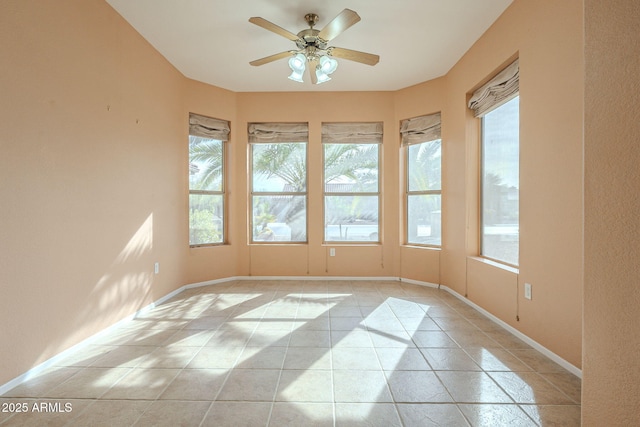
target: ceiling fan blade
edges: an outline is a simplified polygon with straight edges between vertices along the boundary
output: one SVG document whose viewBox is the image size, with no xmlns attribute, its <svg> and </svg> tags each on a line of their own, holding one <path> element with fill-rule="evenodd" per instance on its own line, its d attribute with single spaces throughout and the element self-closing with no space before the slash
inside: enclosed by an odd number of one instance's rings
<svg viewBox="0 0 640 427">
<path fill-rule="evenodd" d="M 289 51 L 285 51 L 287 52 L 283 52 L 272 55 L 259 59 L 250 62 L 250 65 L 254 66 L 258 66 L 275 61 L 281 59 L 292 56 L 293 53 Z"/>
<path fill-rule="evenodd" d="M 339 14 L 321 30 L 317 36 L 326 41 L 329 41 L 336 37 L 350 27 L 361 20 L 360 16 L 354 11 L 349 9 L 345 9 Z"/>
<path fill-rule="evenodd" d="M 354 50 L 337 47 L 331 47 L 328 52 L 331 56 L 344 59 L 362 63 L 368 65 L 376 65 L 379 61 L 379 56 L 372 54 Z"/>
<path fill-rule="evenodd" d="M 300 38 L 298 36 L 283 28 L 263 18 L 259 17 L 251 17 L 248 21 L 263 28 L 267 30 L 275 33 L 295 42 Z"/>
<path fill-rule="evenodd" d="M 314 86 L 318 82 L 316 72 L 316 68 L 318 64 L 318 59 L 313 59 L 315 60 L 309 60 L 307 63 L 307 67 L 309 71 L 311 82 Z"/>
</svg>

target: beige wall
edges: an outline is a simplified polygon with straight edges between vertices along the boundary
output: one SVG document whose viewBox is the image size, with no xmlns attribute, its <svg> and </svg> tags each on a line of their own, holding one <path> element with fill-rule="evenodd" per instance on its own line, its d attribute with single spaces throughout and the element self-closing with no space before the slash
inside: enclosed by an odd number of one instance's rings
<svg viewBox="0 0 640 427">
<path fill-rule="evenodd" d="M 520 1 L 516 0 L 447 75 L 446 100 L 443 116 L 443 133 L 445 148 L 445 230 L 446 241 L 442 254 L 442 283 L 475 302 L 577 367 L 581 366 L 582 251 L 582 104 L 583 100 L 582 55 L 582 2 L 578 0 L 562 1 Z M 517 56 L 520 61 L 520 270 L 495 272 L 496 266 L 467 257 L 478 255 L 478 124 L 465 106 L 467 95 Z M 533 300 L 523 299 L 524 282 L 532 284 Z"/>
<path fill-rule="evenodd" d="M 1 54 L 11 65 L 2 80 L 0 170 L 2 203 L 0 274 L 2 289 L 0 343 L 11 351 L 0 375 L 0 384 L 184 284 L 235 276 L 360 276 L 399 277 L 447 285 L 579 367 L 581 362 L 582 238 L 582 1 L 516 1 L 445 77 L 395 92 L 283 93 L 234 93 L 183 78 L 102 0 L 68 0 L 57 2 L 4 1 L 0 20 Z M 521 62 L 521 266 L 517 274 L 477 260 L 478 126 L 465 107 L 467 94 L 518 54 Z M 337 257 L 329 257 L 322 239 L 321 122 L 379 121 L 384 124 L 382 192 L 382 245 L 334 245 Z M 260 121 L 309 122 L 309 244 L 272 246 L 248 245 L 247 123 Z M 399 120 L 440 111 L 443 119 L 443 251 L 402 246 L 402 172 L 398 133 Z M 187 229 L 187 120 L 189 111 L 231 121 L 228 161 L 230 246 L 188 249 Z M 521 299 L 523 282 L 533 283 L 533 301 Z M 153 262 L 160 261 L 160 275 L 153 275 Z"/>
<path fill-rule="evenodd" d="M 248 236 L 248 227 L 244 227 L 238 238 L 240 248 L 238 264 L 238 275 L 347 276 L 398 276 L 398 208 L 398 125 L 394 119 L 393 94 L 389 92 L 338 92 L 334 93 L 238 93 L 238 129 L 245 130 L 250 122 L 304 122 L 309 124 L 308 165 L 308 245 L 282 245 L 275 247 L 257 245 L 247 246 Z M 323 223 L 321 126 L 323 122 L 382 122 L 384 127 L 382 150 L 382 197 L 381 220 L 385 222 L 382 231 L 382 245 L 355 246 L 351 245 L 323 245 Z M 243 159 L 243 164 L 237 163 L 238 171 L 235 177 L 240 188 L 248 188 L 246 171 L 247 135 L 239 131 L 236 139 L 237 151 Z M 249 205 L 249 198 L 246 192 L 237 195 L 238 199 L 233 201 L 239 215 L 244 215 Z M 336 257 L 327 256 L 328 247 L 336 247 Z"/>
<path fill-rule="evenodd" d="M 185 279 L 184 248 L 188 243 L 184 189 L 186 182 L 185 122 L 181 111 L 185 79 L 104 2 L 96 0 L 35 1 L 5 0 L 0 7 L 0 56 L 2 63 L 0 81 L 0 308 L 0 385 L 179 287 Z M 160 275 L 154 275 L 154 262 L 160 262 Z"/>
<path fill-rule="evenodd" d="M 640 418 L 640 340 L 638 268 L 640 256 L 640 199 L 637 192 L 640 187 L 640 54 L 640 33 L 637 26 L 640 21 L 640 4 L 635 0 L 614 0 L 606 2 L 586 0 L 585 5 L 585 225 L 585 264 L 583 402 L 583 426 L 625 426 L 638 425 Z"/>
</svg>

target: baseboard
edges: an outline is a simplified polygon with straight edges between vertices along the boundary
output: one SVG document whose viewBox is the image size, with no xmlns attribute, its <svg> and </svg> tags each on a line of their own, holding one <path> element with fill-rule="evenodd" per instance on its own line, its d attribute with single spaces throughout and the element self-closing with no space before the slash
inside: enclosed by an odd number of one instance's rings
<svg viewBox="0 0 640 427">
<path fill-rule="evenodd" d="M 449 293 L 467 304 L 491 320 L 531 346 L 578 377 L 582 378 L 582 371 L 545 347 L 538 343 L 448 287 L 428 282 L 396 277 L 361 277 L 339 276 L 237 276 L 200 282 L 185 285 L 175 290 L 120 320 L 99 332 L 87 338 L 4 384 L 0 386 L 0 396 L 45 370 L 72 353 L 80 350 L 121 325 L 158 306 L 188 289 L 220 284 L 233 281 L 260 280 L 316 280 L 339 281 L 394 281 L 441 289 Z"/>
<path fill-rule="evenodd" d="M 508 331 L 541 353 L 567 370 L 582 379 L 582 371 L 580 369 L 553 352 L 542 345 L 508 324 L 468 299 L 449 288 L 445 286 L 441 286 L 441 288 L 473 308 L 488 318 L 492 321 Z"/>
</svg>

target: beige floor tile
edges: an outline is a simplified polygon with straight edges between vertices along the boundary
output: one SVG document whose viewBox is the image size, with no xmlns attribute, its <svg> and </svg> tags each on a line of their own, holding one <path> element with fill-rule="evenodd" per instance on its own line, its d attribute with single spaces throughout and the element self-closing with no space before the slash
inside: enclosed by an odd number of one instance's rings
<svg viewBox="0 0 640 427">
<path fill-rule="evenodd" d="M 433 319 L 426 316 L 422 316 L 420 317 L 401 317 L 398 319 L 406 331 L 410 332 L 410 333 L 421 330 L 429 331 L 440 331 L 441 329 L 439 325 Z"/>
<path fill-rule="evenodd" d="M 322 330 L 318 331 L 314 330 L 294 330 L 291 335 L 291 339 L 289 345 L 292 347 L 331 347 L 331 336 L 329 330 Z"/>
<path fill-rule="evenodd" d="M 445 331 L 453 331 L 457 330 L 462 331 L 477 332 L 478 330 L 477 326 L 476 326 L 468 320 L 464 318 L 450 318 L 443 317 L 439 318 L 433 318 L 434 323 L 438 325 L 438 327 Z"/>
<path fill-rule="evenodd" d="M 455 348 L 421 348 L 420 350 L 428 361 L 433 370 L 441 371 L 480 371 L 481 369 L 463 349 Z"/>
<path fill-rule="evenodd" d="M 231 371 L 216 400 L 231 401 L 265 401 L 270 402 L 274 400 L 276 389 L 280 375 L 280 370 L 252 369 L 239 369 Z"/>
<path fill-rule="evenodd" d="M 388 403 L 337 403 L 335 408 L 336 426 L 353 427 L 401 427 L 402 425 L 398 413 L 394 404 Z"/>
<path fill-rule="evenodd" d="M 243 347 L 203 347 L 192 359 L 186 367 L 190 369 L 204 369 L 227 368 L 231 368 L 235 365 L 236 361 L 243 350 Z"/>
<path fill-rule="evenodd" d="M 214 332 L 204 346 L 209 347 L 216 347 L 220 348 L 227 347 L 244 347 L 253 334 L 253 330 L 249 331 L 229 329 L 220 329 Z"/>
<path fill-rule="evenodd" d="M 403 348 L 381 347 L 376 347 L 375 350 L 383 370 L 388 371 L 399 370 L 397 371 L 406 370 L 418 371 L 421 370 L 431 370 L 431 366 L 428 364 L 420 350 L 416 348 Z"/>
<path fill-rule="evenodd" d="M 495 427 L 499 426 L 520 427 L 533 427 L 537 425 L 516 405 L 477 404 L 460 404 L 458 406 L 473 427 Z"/>
<path fill-rule="evenodd" d="M 375 350 L 371 347 L 351 348 L 340 347 L 332 349 L 332 366 L 334 370 L 382 370 Z"/>
<path fill-rule="evenodd" d="M 559 372 L 566 373 L 566 370 L 558 364 L 546 357 L 541 353 L 534 349 L 514 349 L 509 351 L 529 366 L 535 371 L 541 373 L 554 373 Z"/>
<path fill-rule="evenodd" d="M 392 372 L 385 372 L 393 398 L 396 403 L 441 403 L 454 402 L 447 390 L 442 384 L 434 372 L 428 371 L 394 371 Z"/>
<path fill-rule="evenodd" d="M 149 355 L 155 351 L 158 347 L 154 346 L 146 346 L 122 345 L 115 348 L 94 361 L 90 366 L 96 368 L 101 367 L 105 368 L 118 367 L 122 368 L 131 367 L 136 367 L 146 359 Z"/>
<path fill-rule="evenodd" d="M 214 334 L 214 331 L 193 329 L 191 330 L 183 330 L 177 331 L 173 336 L 169 337 L 167 341 L 163 343 L 163 346 L 168 347 L 168 346 L 175 347 L 200 347 L 206 344 Z"/>
<path fill-rule="evenodd" d="M 373 343 L 369 333 L 366 329 L 356 329 L 351 331 L 339 330 L 331 330 L 331 342 L 333 348 L 343 348 L 364 347 L 373 348 Z"/>
<path fill-rule="evenodd" d="M 453 309 L 449 307 L 443 306 L 432 306 L 425 310 L 427 315 L 433 318 L 461 318 L 460 314 Z"/>
<path fill-rule="evenodd" d="M 521 405 L 521 408 L 538 424 L 545 427 L 580 427 L 581 423 L 581 413 L 580 406 L 574 405 L 546 405 L 542 406 L 538 405 Z"/>
<path fill-rule="evenodd" d="M 350 317 L 361 318 L 363 317 L 358 307 L 353 305 L 346 305 L 339 303 L 340 304 L 329 309 L 329 313 L 332 318 Z"/>
<path fill-rule="evenodd" d="M 283 367 L 286 369 L 310 369 L 314 370 L 319 369 L 331 369 L 331 351 L 329 348 L 311 347 L 288 347 Z"/>
<path fill-rule="evenodd" d="M 54 388 L 47 393 L 47 397 L 54 398 L 72 398 L 85 399 L 98 398 L 106 392 L 118 381 L 129 372 L 131 368 L 84 368 L 68 379 L 68 380 Z"/>
<path fill-rule="evenodd" d="M 273 407 L 270 419 L 269 426 L 277 427 L 284 426 L 298 427 L 302 426 L 317 427 L 332 427 L 334 424 L 333 405 L 329 403 L 314 403 L 276 402 Z"/>
<path fill-rule="evenodd" d="M 85 367 L 89 366 L 101 357 L 117 347 L 113 346 L 92 345 L 87 345 L 76 351 L 55 362 L 55 366 L 66 367 Z"/>
<path fill-rule="evenodd" d="M 573 400 L 577 404 L 581 404 L 581 379 L 573 374 L 567 372 L 565 373 L 559 372 L 557 373 L 541 373 L 541 376 L 553 384 Z"/>
<path fill-rule="evenodd" d="M 458 344 L 451 339 L 445 332 L 437 331 L 417 331 L 413 334 L 412 339 L 417 347 L 428 348 L 459 348 Z"/>
<path fill-rule="evenodd" d="M 489 372 L 488 374 L 494 379 L 503 390 L 505 390 L 516 403 L 535 404 L 573 404 L 574 402 L 562 392 L 538 374 L 534 372 Z"/>
<path fill-rule="evenodd" d="M 455 404 L 398 404 L 397 408 L 405 427 L 468 427 L 469 425 L 460 411 Z M 492 427 L 499 427 L 497 424 Z"/>
<path fill-rule="evenodd" d="M 333 375 L 334 383 L 334 397 L 336 402 L 360 402 L 364 403 L 383 402 L 393 402 L 385 377 L 381 371 L 348 371 L 334 371 Z"/>
<path fill-rule="evenodd" d="M 293 330 L 297 332 L 312 331 L 330 331 L 330 317 L 326 316 L 310 319 L 297 318 L 292 320 L 293 326 Z"/>
<path fill-rule="evenodd" d="M 50 399 L 0 399 L 0 403 L 14 403 L 13 407 L 7 407 L 6 411 L 0 411 L 0 425 L 10 427 L 37 427 L 46 426 L 55 427 L 67 425 L 85 409 L 94 402 L 93 400 L 75 399 L 52 400 Z M 16 412 L 17 409 L 16 404 L 20 407 L 21 412 Z"/>
<path fill-rule="evenodd" d="M 115 345 L 138 346 L 156 346 L 161 345 L 168 339 L 175 334 L 176 330 L 141 330 L 143 331 L 133 330 L 121 329 L 100 339 L 94 344 L 101 345 Z"/>
<path fill-rule="evenodd" d="M 509 350 L 514 349 L 531 349 L 531 346 L 520 339 L 516 337 L 510 333 L 504 330 L 486 330 L 485 334 L 498 343 L 504 348 Z"/>
<path fill-rule="evenodd" d="M 184 291 L 172 299 L 109 331 L 76 353 L 55 362 L 62 367 L 54 368 L 4 394 L 31 402 L 73 402 L 72 413 L 27 414 L 23 418 L 0 412 L 0 424 L 7 425 L 140 425 L 187 425 L 228 426 L 344 425 L 425 426 L 579 425 L 581 380 L 446 291 L 391 281 L 342 281 L 266 280 L 262 281 L 233 281 Z"/>
<path fill-rule="evenodd" d="M 282 369 L 287 349 L 286 347 L 246 347 L 239 356 L 235 366 L 236 369 Z"/>
<path fill-rule="evenodd" d="M 461 403 L 513 403 L 513 401 L 486 373 L 482 372 L 446 371 L 440 371 L 435 373 L 440 379 L 455 401 Z"/>
<path fill-rule="evenodd" d="M 73 419 L 73 425 L 81 426 L 102 427 L 107 427 L 132 426 L 152 403 L 151 401 L 139 400 L 97 400 L 86 408 L 78 417 Z"/>
<path fill-rule="evenodd" d="M 531 368 L 506 350 L 494 348 L 467 348 L 463 350 L 485 371 L 509 371 L 522 372 L 531 371 Z"/>
<path fill-rule="evenodd" d="M 180 369 L 147 369 L 137 368 L 131 370 L 109 389 L 101 398 L 104 399 L 119 399 L 154 400 L 160 395 L 179 373 Z"/>
<path fill-rule="evenodd" d="M 386 332 L 403 331 L 405 330 L 402 324 L 398 319 L 394 317 L 369 316 L 364 319 L 364 322 L 367 328 L 372 331 L 382 332 Z"/>
<path fill-rule="evenodd" d="M 275 319 L 264 318 L 260 321 L 255 330 L 256 333 L 260 333 L 264 331 L 281 330 L 290 332 L 292 329 L 295 321 L 287 321 Z"/>
<path fill-rule="evenodd" d="M 333 402 L 332 377 L 332 372 L 323 370 L 284 370 L 281 375 L 276 395 L 276 401 L 297 402 Z"/>
<path fill-rule="evenodd" d="M 37 374 L 26 381 L 7 392 L 2 396 L 7 397 L 37 397 L 44 396 L 55 387 L 67 380 L 80 371 L 81 368 L 77 367 L 65 368 L 67 367 L 51 367 Z"/>
<path fill-rule="evenodd" d="M 200 424 L 211 405 L 211 402 L 206 401 L 156 401 L 151 404 L 135 424 L 135 426 L 144 427 L 152 426 L 157 427 L 196 426 Z"/>
<path fill-rule="evenodd" d="M 397 331 L 383 332 L 371 330 L 370 329 L 369 334 L 373 343 L 374 347 L 391 347 L 402 348 L 415 347 L 415 343 L 413 342 L 409 333 L 405 331 Z"/>
<path fill-rule="evenodd" d="M 167 346 L 158 348 L 150 354 L 137 365 L 138 368 L 171 368 L 180 369 L 185 367 L 199 351 L 200 347 L 181 347 Z"/>
<path fill-rule="evenodd" d="M 185 369 L 180 372 L 170 383 L 159 397 L 162 400 L 179 400 L 202 401 L 210 401 L 214 400 L 221 388 L 228 375 L 229 371 L 225 369 Z"/>
<path fill-rule="evenodd" d="M 271 409 L 273 403 L 261 402 L 227 402 L 215 401 L 203 421 L 202 426 L 211 427 L 253 427 L 266 426 Z"/>
<path fill-rule="evenodd" d="M 473 331 L 461 330 L 451 330 L 446 333 L 462 348 L 501 348 L 503 347 L 480 330 Z"/>
<path fill-rule="evenodd" d="M 256 330 L 247 342 L 247 346 L 256 347 L 268 347 L 272 346 L 287 347 L 291 336 L 291 330 Z"/>
</svg>

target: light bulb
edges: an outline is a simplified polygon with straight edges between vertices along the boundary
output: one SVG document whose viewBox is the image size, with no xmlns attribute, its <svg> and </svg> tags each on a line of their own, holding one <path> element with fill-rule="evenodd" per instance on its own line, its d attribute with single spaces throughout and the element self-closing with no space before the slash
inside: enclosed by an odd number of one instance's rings
<svg viewBox="0 0 640 427">
<path fill-rule="evenodd" d="M 297 82 L 299 82 L 303 83 L 303 82 L 302 78 L 304 70 L 301 72 L 295 70 L 294 69 L 289 77 L 288 75 L 288 78 Z"/>
<path fill-rule="evenodd" d="M 328 75 L 324 73 L 320 67 L 319 66 L 316 70 L 317 84 L 323 83 L 328 81 L 332 79 L 328 76 Z"/>
<path fill-rule="evenodd" d="M 333 73 L 337 68 L 338 64 L 336 60 L 327 56 L 321 56 L 319 60 L 319 67 L 322 71 L 324 74 L 328 75 Z"/>
<path fill-rule="evenodd" d="M 290 67 L 292 71 L 297 72 L 301 74 L 304 73 L 305 68 L 306 58 L 304 54 L 300 53 L 299 53 L 289 59 L 289 67 Z"/>
</svg>

